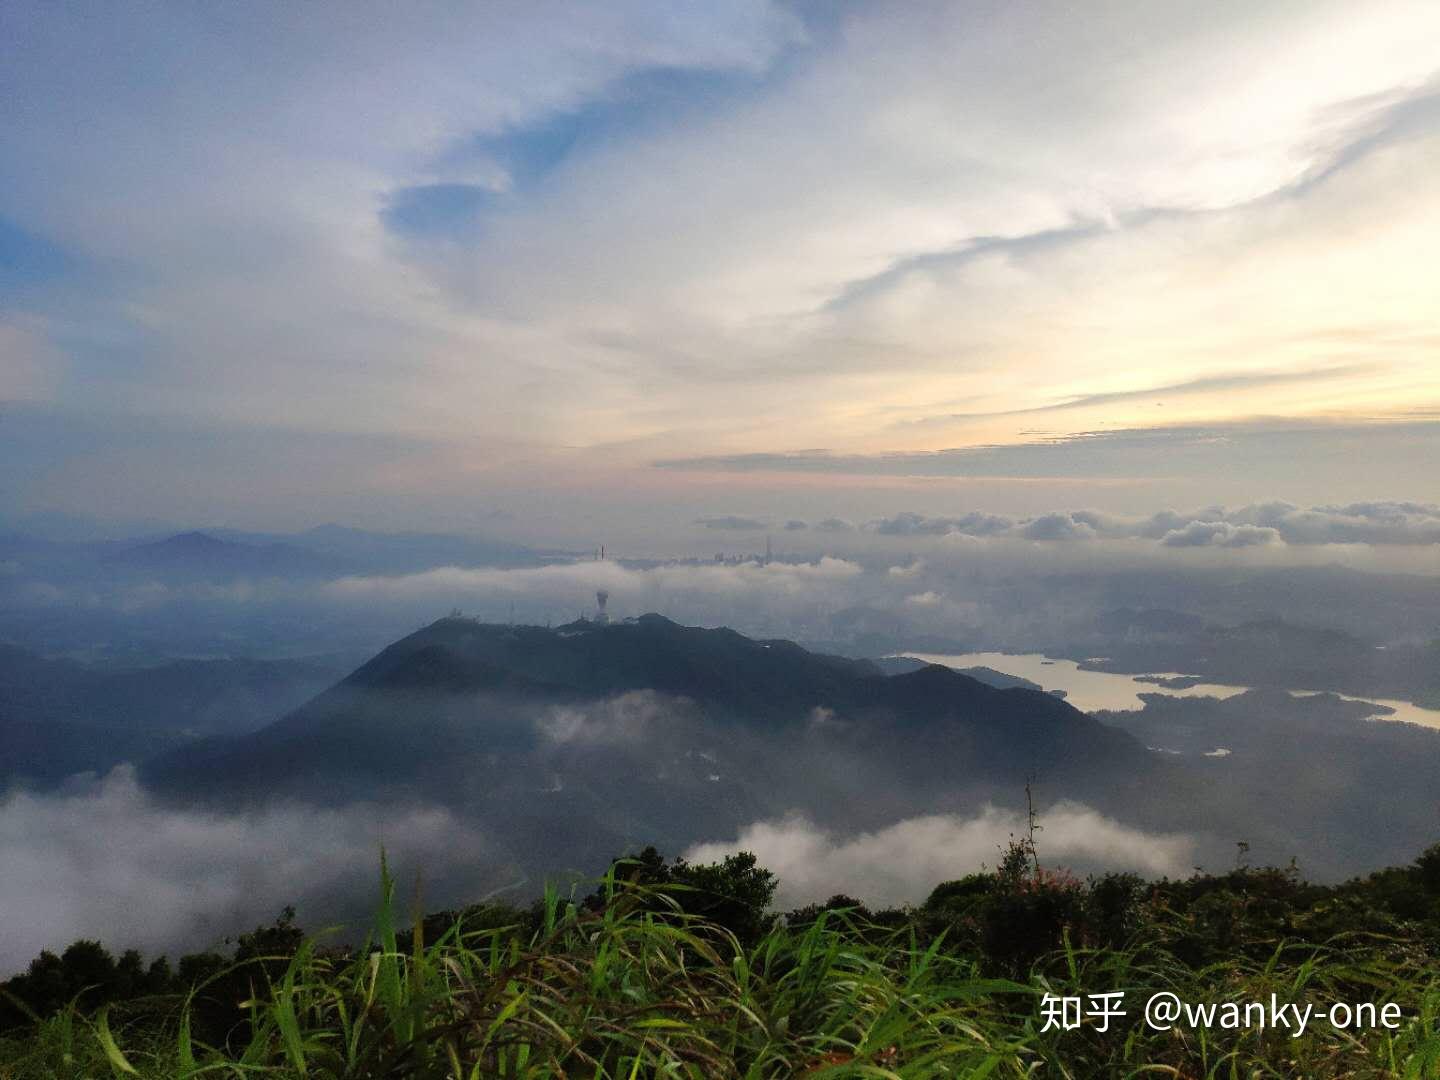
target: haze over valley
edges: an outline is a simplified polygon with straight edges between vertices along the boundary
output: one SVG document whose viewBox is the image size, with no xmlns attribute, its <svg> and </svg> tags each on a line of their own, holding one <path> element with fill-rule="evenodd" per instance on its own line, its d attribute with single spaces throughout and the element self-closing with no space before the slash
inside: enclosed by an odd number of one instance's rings
<svg viewBox="0 0 1440 1080">
<path fill-rule="evenodd" d="M 1024 814 L 1027 783 L 1045 823 L 1049 856 L 1082 871 L 1122 868 L 1171 877 L 1228 864 L 1240 840 L 1257 860 L 1298 863 L 1309 876 L 1330 881 L 1402 860 L 1432 835 L 1440 732 L 1423 726 L 1435 712 L 1437 578 L 1330 566 L 1188 559 L 1191 553 L 1106 551 L 1102 538 L 1036 540 L 944 530 L 893 532 L 884 521 L 855 529 L 868 543 L 827 551 L 828 532 L 723 530 L 737 551 L 672 559 L 538 549 L 461 537 L 374 534 L 331 526 L 286 536 L 198 530 L 104 542 L 12 535 L 3 626 L 12 643 L 0 653 L 4 853 L 27 873 L 6 878 L 10 965 L 78 934 L 117 936 L 153 951 L 202 946 L 291 902 L 309 919 L 360 917 L 381 842 L 406 871 L 422 871 L 434 902 L 531 895 L 545 882 L 593 875 L 612 854 L 651 844 L 678 854 L 752 850 L 782 872 L 782 900 L 798 906 L 868 882 L 874 903 L 916 903 L 938 879 L 990 866 Z M 1372 702 L 1394 694 L 1402 722 Z"/>
</svg>

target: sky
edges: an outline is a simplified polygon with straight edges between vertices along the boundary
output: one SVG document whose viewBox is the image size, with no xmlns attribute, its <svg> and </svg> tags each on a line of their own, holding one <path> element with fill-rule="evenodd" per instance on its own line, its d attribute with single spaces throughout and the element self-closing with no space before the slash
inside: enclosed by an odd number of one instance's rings
<svg viewBox="0 0 1440 1080">
<path fill-rule="evenodd" d="M 706 520 L 862 519 L 903 513 L 1032 515 L 1081 508 L 1138 516 L 1175 508 L 1433 499 L 1440 468 L 1440 50 L 1440 8 L 1431 2 L 999 3 L 711 3 L 91 4 L 13 0 L 0 7 L 0 496 L 10 522 L 41 514 L 296 529 L 335 519 L 375 527 L 490 531 L 541 543 L 629 543 Z"/>
</svg>

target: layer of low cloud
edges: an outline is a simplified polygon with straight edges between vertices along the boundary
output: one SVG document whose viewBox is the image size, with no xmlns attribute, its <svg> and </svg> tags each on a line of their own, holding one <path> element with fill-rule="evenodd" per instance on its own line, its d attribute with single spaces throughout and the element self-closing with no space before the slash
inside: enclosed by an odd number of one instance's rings
<svg viewBox="0 0 1440 1080">
<path fill-rule="evenodd" d="M 861 577 L 864 568 L 854 561 L 826 556 L 809 562 L 669 563 L 637 569 L 612 561 L 583 561 L 529 569 L 490 569 L 446 567 L 409 575 L 342 578 L 327 587 L 327 592 L 336 598 L 435 598 L 483 595 L 547 597 L 568 601 L 604 588 L 618 604 L 632 604 L 659 597 L 789 597 L 801 600 L 829 595 L 836 586 Z"/>
<path fill-rule="evenodd" d="M 1022 519 L 974 511 L 957 517 L 906 512 L 867 523 L 866 529 L 880 536 L 922 536 L 1006 538 L 1048 542 L 1112 539 L 1155 541 L 1167 548 L 1210 547 L 1235 548 L 1272 545 L 1426 545 L 1440 543 L 1440 505 L 1402 501 L 1377 501 L 1303 508 L 1287 502 L 1275 501 L 1232 508 L 1216 506 L 1188 512 L 1166 510 L 1142 517 L 1128 517 L 1091 510 L 1057 511 Z"/>
<path fill-rule="evenodd" d="M 1023 539 L 1045 541 L 1058 541 L 1093 538 L 1095 534 L 1093 529 L 1083 521 L 1077 521 L 1072 515 L 1065 513 L 1048 513 L 1032 519 L 1019 526 L 1018 533 Z"/>
<path fill-rule="evenodd" d="M 1015 523 L 1009 518 L 977 512 L 972 512 L 956 517 L 931 516 L 915 512 L 902 512 L 894 516 L 869 523 L 868 527 L 877 534 L 892 536 L 947 535 L 958 533 L 976 536 L 998 535 L 1010 531 Z"/>
<path fill-rule="evenodd" d="M 775 557 L 767 562 L 754 542 L 720 545 L 698 532 L 674 546 L 700 554 L 681 560 L 569 560 L 522 568 L 442 565 L 415 573 L 370 574 L 328 581 L 247 579 L 218 582 L 114 575 L 97 566 L 49 564 L 22 546 L 14 549 L 0 578 L 0 600 L 18 641 L 37 616 L 52 624 L 60 616 L 78 650 L 114 617 L 177 650 L 233 651 L 235 618 L 254 628 L 281 619 L 316 653 L 347 649 L 364 656 L 455 607 L 485 620 L 559 624 L 594 612 L 596 592 L 607 591 L 612 618 L 658 612 L 682 623 L 732 627 L 757 636 L 833 642 L 863 633 L 871 649 L 932 637 L 981 643 L 1032 644 L 1063 625 L 1078 633 L 1085 618 L 1130 600 L 1093 596 L 1058 606 L 1050 588 L 1005 591 L 995 581 L 1030 582 L 1055 573 L 1115 574 L 1340 565 L 1357 569 L 1434 573 L 1440 508 L 1418 500 L 1302 505 L 1271 502 L 1125 515 L 1091 509 L 1051 510 L 1027 516 L 968 509 L 943 513 L 904 512 L 855 521 L 819 518 L 772 536 Z M 1347 624 L 1337 612 L 1311 611 L 1305 619 L 1323 625 Z M 1411 615 L 1403 633 L 1433 633 L 1433 625 Z M 1365 632 L 1386 640 L 1393 632 L 1367 619 Z M 743 550 L 719 561 L 712 552 L 722 545 Z M 770 520 L 800 521 L 780 506 Z M 1201 597 L 1191 597 L 1194 610 L 1207 610 Z"/>
<path fill-rule="evenodd" d="M 662 727 L 669 733 L 683 723 L 694 719 L 694 702 L 646 689 L 631 691 L 606 699 L 581 705 L 554 706 L 545 711 L 536 721 L 536 729 L 543 738 L 554 745 L 573 745 L 638 744 Z"/>
<path fill-rule="evenodd" d="M 852 835 L 835 835 L 799 817 L 753 823 L 732 840 L 698 844 L 685 853 L 692 861 L 713 861 L 735 851 L 750 851 L 779 878 L 777 905 L 791 908 L 844 892 L 874 906 L 921 902 L 937 884 L 996 865 L 1006 840 L 1023 832 L 1025 823 L 1019 814 L 989 806 L 974 816 L 932 815 L 908 819 L 876 831 Z M 1077 871 L 1129 870 L 1151 876 L 1180 875 L 1191 869 L 1194 840 L 1184 835 L 1150 833 L 1124 825 L 1085 806 L 1068 802 L 1051 807 L 1043 816 L 1042 859 L 1047 865 L 1068 867 Z"/>
<path fill-rule="evenodd" d="M 1214 547 L 1235 548 L 1280 543 L 1281 539 L 1279 532 L 1273 528 L 1244 525 L 1238 526 L 1225 521 L 1193 521 L 1181 528 L 1169 531 L 1161 538 L 1160 543 L 1168 547 Z"/>
<path fill-rule="evenodd" d="M 488 847 L 482 836 L 444 810 L 420 805 L 392 807 L 356 803 L 336 810 L 285 804 L 237 816 L 170 808 L 154 801 L 139 785 L 131 768 L 123 765 L 101 780 L 80 781 L 61 794 L 14 793 L 0 800 L 0 904 L 5 926 L 0 939 L 0 976 L 24 965 L 43 948 L 58 949 L 81 937 L 98 938 L 113 948 L 138 948 L 148 953 L 203 948 L 275 917 L 285 904 L 297 904 L 302 921 L 314 914 L 307 901 L 333 907 L 374 896 L 382 844 L 397 872 L 438 871 L 466 862 L 482 867 Z"/>
</svg>

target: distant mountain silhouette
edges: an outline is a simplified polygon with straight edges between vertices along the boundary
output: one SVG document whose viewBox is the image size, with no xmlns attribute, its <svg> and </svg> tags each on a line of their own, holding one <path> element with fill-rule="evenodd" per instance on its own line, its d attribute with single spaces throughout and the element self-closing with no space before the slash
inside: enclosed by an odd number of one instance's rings
<svg viewBox="0 0 1440 1080">
<path fill-rule="evenodd" d="M 192 531 L 175 535 L 162 540 L 125 547 L 108 553 L 103 560 L 112 567 L 169 575 L 213 577 L 333 577 L 344 571 L 345 563 L 332 557 L 284 543 L 249 544 L 219 539 L 204 532 Z"/>
</svg>

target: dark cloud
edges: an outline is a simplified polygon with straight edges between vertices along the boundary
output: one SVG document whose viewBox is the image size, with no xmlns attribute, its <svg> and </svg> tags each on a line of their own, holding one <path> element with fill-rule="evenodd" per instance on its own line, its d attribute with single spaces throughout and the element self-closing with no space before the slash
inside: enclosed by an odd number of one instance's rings
<svg viewBox="0 0 1440 1080">
<path fill-rule="evenodd" d="M 808 529 L 808 523 L 802 520 L 793 519 L 785 522 L 784 529 L 787 531 L 802 531 Z"/>
</svg>

